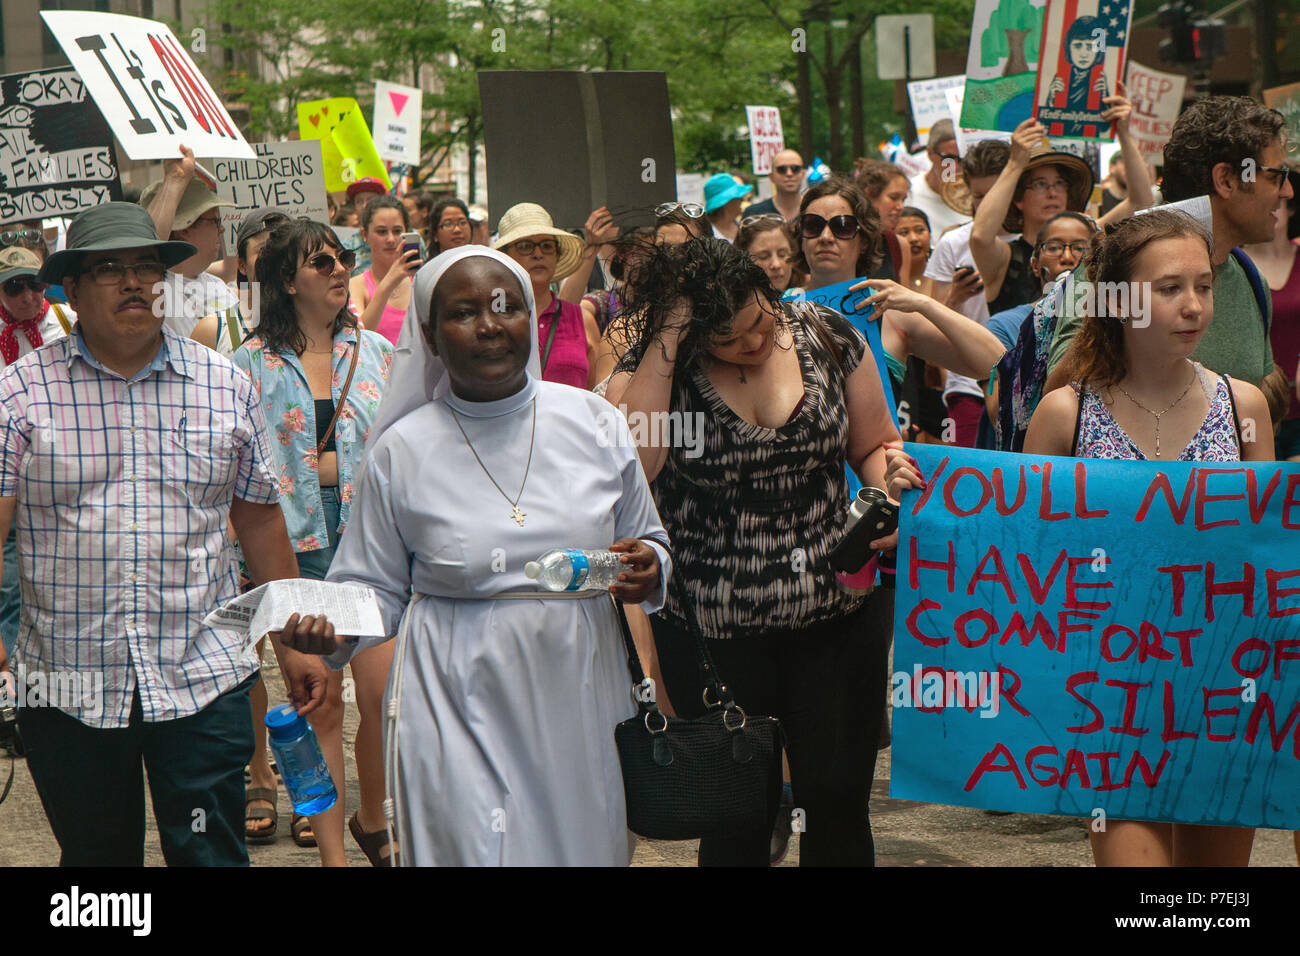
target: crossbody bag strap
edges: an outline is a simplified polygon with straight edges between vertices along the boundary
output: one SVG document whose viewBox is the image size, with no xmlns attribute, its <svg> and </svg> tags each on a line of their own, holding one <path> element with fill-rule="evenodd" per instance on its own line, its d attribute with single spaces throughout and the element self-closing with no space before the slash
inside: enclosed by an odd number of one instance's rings
<svg viewBox="0 0 1300 956">
<path fill-rule="evenodd" d="M 561 303 L 557 295 L 555 298 L 555 312 L 551 326 L 548 332 L 546 341 L 541 356 L 541 369 L 544 377 L 548 363 L 549 357 L 556 335 L 561 316 Z"/>
<path fill-rule="evenodd" d="M 357 367 L 361 345 L 360 330 L 358 328 L 354 350 L 347 377 L 341 390 L 339 399 L 335 406 L 334 413 L 324 433 L 324 438 L 318 442 L 316 451 L 318 458 L 322 453 L 324 448 L 333 432 L 345 403 Z"/>
<path fill-rule="evenodd" d="M 57 320 L 65 335 L 72 335 L 72 327 L 60 306 L 58 303 L 50 303 L 50 306 L 55 315 Z"/>
</svg>

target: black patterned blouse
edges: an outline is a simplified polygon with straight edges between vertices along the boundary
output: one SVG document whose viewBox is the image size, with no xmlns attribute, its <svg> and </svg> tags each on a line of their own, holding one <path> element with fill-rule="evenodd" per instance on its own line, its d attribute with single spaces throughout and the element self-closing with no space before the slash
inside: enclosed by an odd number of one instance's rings
<svg viewBox="0 0 1300 956">
<path fill-rule="evenodd" d="M 838 590 L 826 554 L 842 534 L 849 500 L 844 470 L 848 437 L 845 380 L 862 360 L 867 346 L 861 334 L 837 312 L 816 306 L 824 332 L 834 339 L 841 353 L 839 364 L 804 310 L 786 306 L 804 380 L 805 397 L 788 423 L 773 430 L 742 420 L 719 396 L 702 370 L 679 370 L 674 378 L 671 413 L 702 414 L 702 447 L 673 442 L 666 463 L 651 486 L 660 515 L 673 543 L 676 579 L 693 598 L 702 632 L 709 638 L 730 638 L 779 629 L 803 628 L 853 611 L 863 599 Z M 674 594 L 663 612 L 679 626 L 686 626 Z"/>
</svg>

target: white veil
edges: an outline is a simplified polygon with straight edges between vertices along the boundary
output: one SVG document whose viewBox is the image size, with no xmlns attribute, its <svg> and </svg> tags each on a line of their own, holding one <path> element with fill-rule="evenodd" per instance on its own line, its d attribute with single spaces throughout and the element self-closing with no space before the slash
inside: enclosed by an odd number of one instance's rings
<svg viewBox="0 0 1300 956">
<path fill-rule="evenodd" d="M 503 253 L 481 245 L 466 245 L 440 254 L 421 267 L 414 278 L 410 301 L 403 326 L 395 347 L 391 369 L 381 402 L 367 438 L 367 450 L 372 448 L 383 432 L 411 411 L 426 404 L 448 387 L 447 376 L 442 360 L 431 352 L 422 330 L 429 318 L 428 310 L 436 284 L 450 267 L 463 259 L 474 256 L 490 258 L 507 266 L 519 281 L 530 315 L 532 349 L 527 367 L 528 374 L 536 380 L 542 379 L 538 347 L 538 325 L 537 312 L 530 278 L 514 259 Z"/>
</svg>

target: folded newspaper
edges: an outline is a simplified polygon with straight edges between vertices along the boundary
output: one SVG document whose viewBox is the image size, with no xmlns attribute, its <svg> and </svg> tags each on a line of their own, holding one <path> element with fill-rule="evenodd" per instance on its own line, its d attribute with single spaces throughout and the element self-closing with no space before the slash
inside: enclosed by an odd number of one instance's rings
<svg viewBox="0 0 1300 956">
<path fill-rule="evenodd" d="M 218 629 L 245 634 L 250 643 L 260 640 L 268 631 L 281 629 L 292 614 L 326 616 L 338 635 L 350 637 L 383 637 L 386 633 L 373 589 L 361 585 L 331 583 L 308 579 L 285 579 L 270 582 L 235 598 L 206 616 L 202 624 Z"/>
</svg>

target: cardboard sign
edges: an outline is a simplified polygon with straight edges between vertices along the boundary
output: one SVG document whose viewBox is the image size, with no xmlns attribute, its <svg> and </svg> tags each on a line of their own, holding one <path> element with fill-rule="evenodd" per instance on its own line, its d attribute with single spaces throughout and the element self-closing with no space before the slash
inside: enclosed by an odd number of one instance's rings
<svg viewBox="0 0 1300 956">
<path fill-rule="evenodd" d="M 776 107 L 756 106 L 746 106 L 748 130 L 751 147 L 751 159 L 754 173 L 757 177 L 771 175 L 773 157 L 785 148 L 783 132 L 779 111 Z"/>
<path fill-rule="evenodd" d="M 152 20 L 113 14 L 78 11 L 74 12 L 41 12 L 43 20 L 78 73 L 128 157 L 134 160 L 179 158 L 182 143 L 198 156 L 237 156 L 251 158 L 255 155 L 208 82 L 166 25 Z"/>
<path fill-rule="evenodd" d="M 1289 155 L 1294 156 L 1294 151 L 1300 147 L 1300 82 L 1285 86 L 1272 88 L 1261 92 L 1266 105 L 1283 113 L 1286 119 L 1286 133 Z"/>
<path fill-rule="evenodd" d="M 971 129 L 1010 132 L 1033 112 L 1035 82 L 1039 59 L 1039 46 L 1042 36 L 1045 0 L 976 0 L 967 62 L 965 96 L 959 125 Z"/>
<path fill-rule="evenodd" d="M 211 165 L 218 195 L 235 203 L 235 207 L 222 207 L 222 222 L 226 235 L 226 250 L 236 251 L 236 237 L 239 226 L 248 211 L 263 206 L 273 206 L 292 218 L 305 217 L 328 225 L 329 220 L 319 141 L 255 143 L 256 159 L 216 159 Z"/>
<path fill-rule="evenodd" d="M 966 78 L 964 74 L 909 82 L 907 88 L 911 110 L 918 138 L 924 144 L 931 127 L 941 120 L 948 119 L 956 124 L 960 116 L 951 113 L 948 98 L 944 91 L 951 89 L 964 89 Z"/>
<path fill-rule="evenodd" d="M 902 495 L 895 623 L 891 797 L 927 802 L 1108 820 L 1129 819 L 1300 829 L 1300 511 L 1300 467 L 1283 463 L 1140 462 L 1054 458 L 910 444 L 927 488 Z"/>
<path fill-rule="evenodd" d="M 0 76 L 0 104 L 4 104 L 0 130 L 0 224 L 36 219 L 74 216 L 87 209 L 122 197 L 111 131 L 101 114 L 88 99 L 81 77 L 70 67 Z"/>
<path fill-rule="evenodd" d="M 422 121 L 422 91 L 417 88 L 377 80 L 375 86 L 372 137 L 380 159 L 409 164 L 415 167 L 420 165 Z"/>
<path fill-rule="evenodd" d="M 982 129 L 956 124 L 954 130 L 959 155 L 965 156 L 970 147 L 980 141 L 987 139 L 995 139 L 1009 142 L 1011 137 L 1009 132 L 990 129 Z M 951 87 L 944 90 L 944 95 L 952 115 L 964 117 L 964 100 L 965 88 Z"/>
<path fill-rule="evenodd" d="M 1048 136 L 1091 139 L 1112 139 L 1111 125 L 1100 117 L 1108 107 L 1102 99 L 1113 94 L 1124 73 L 1124 60 L 1131 16 L 1130 0 L 1048 0 L 1035 92 L 1036 117 L 1048 129 Z"/>
<path fill-rule="evenodd" d="M 322 167 L 326 189 L 330 192 L 344 192 L 350 183 L 368 177 L 378 179 L 391 191 L 391 185 L 386 166 L 380 159 L 358 103 L 352 97 L 337 97 L 301 103 L 297 106 L 300 140 L 319 140 L 321 144 Z"/>
<path fill-rule="evenodd" d="M 1126 89 L 1132 108 L 1129 125 L 1134 138 L 1138 142 L 1144 161 L 1149 164 L 1163 165 L 1163 150 L 1169 139 L 1183 102 L 1187 80 L 1186 74 L 1171 74 L 1152 69 L 1130 59 L 1127 70 Z"/>
</svg>

